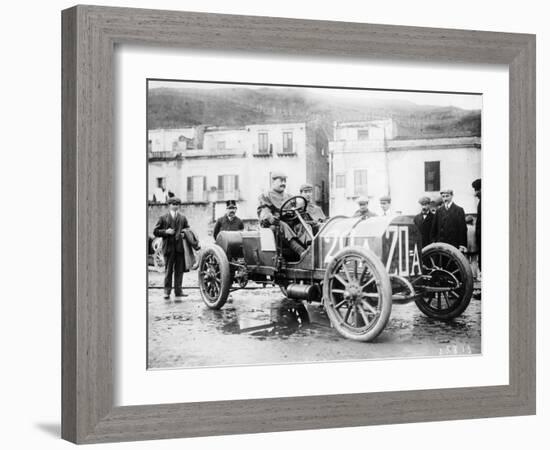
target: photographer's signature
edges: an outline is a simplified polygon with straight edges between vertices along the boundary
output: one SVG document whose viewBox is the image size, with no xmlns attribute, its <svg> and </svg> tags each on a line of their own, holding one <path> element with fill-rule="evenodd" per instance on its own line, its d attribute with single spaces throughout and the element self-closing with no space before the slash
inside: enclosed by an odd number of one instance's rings
<svg viewBox="0 0 550 450">
<path fill-rule="evenodd" d="M 440 347 L 439 351 L 439 355 L 459 355 L 472 354 L 472 350 L 469 344 L 450 344 L 443 347 Z"/>
</svg>

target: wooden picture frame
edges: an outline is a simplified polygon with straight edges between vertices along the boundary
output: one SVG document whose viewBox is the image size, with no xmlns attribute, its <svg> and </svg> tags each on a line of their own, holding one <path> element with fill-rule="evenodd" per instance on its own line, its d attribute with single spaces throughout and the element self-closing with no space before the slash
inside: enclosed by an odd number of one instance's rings
<svg viewBox="0 0 550 450">
<path fill-rule="evenodd" d="M 278 431 L 535 414 L 535 35 L 259 17 L 87 6 L 76 6 L 62 12 L 62 209 L 62 438 L 78 443 L 88 443 Z M 114 303 L 113 222 L 113 83 L 113 56 L 115 44 L 145 44 L 196 49 L 236 50 L 283 54 L 305 53 L 322 57 L 386 58 L 422 61 L 506 64 L 509 70 L 510 177 L 509 384 L 497 386 L 226 401 L 113 407 L 113 307 Z"/>
</svg>

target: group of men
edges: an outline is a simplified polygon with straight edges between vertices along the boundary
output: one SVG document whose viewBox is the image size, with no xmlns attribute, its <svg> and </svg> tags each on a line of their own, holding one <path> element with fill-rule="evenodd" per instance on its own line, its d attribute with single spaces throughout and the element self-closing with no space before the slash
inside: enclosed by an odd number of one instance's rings
<svg viewBox="0 0 550 450">
<path fill-rule="evenodd" d="M 414 217 L 414 222 L 421 234 L 423 247 L 433 242 L 444 242 L 454 246 L 464 253 L 468 252 L 467 224 L 464 210 L 453 201 L 454 192 L 451 188 L 440 191 L 440 197 L 434 200 L 426 196 L 421 197 L 418 201 L 421 207 L 421 212 Z M 477 208 L 477 218 L 475 224 L 475 246 L 478 256 L 478 263 L 481 268 L 481 179 L 477 179 L 471 184 L 476 196 L 479 200 Z M 358 209 L 352 217 L 370 218 L 378 215 L 370 210 L 368 198 L 362 196 L 357 199 Z M 393 214 L 391 210 L 391 198 L 383 195 L 380 199 L 380 208 L 384 216 Z"/>
<path fill-rule="evenodd" d="M 286 246 L 299 257 L 310 243 L 320 224 L 326 220 L 325 212 L 313 202 L 313 186 L 307 183 L 300 186 L 300 194 L 307 202 L 302 221 L 296 217 L 290 221 L 282 221 L 280 215 L 282 207 L 292 196 L 286 192 L 286 175 L 281 172 L 273 172 L 271 176 L 271 186 L 269 191 L 260 195 L 257 210 L 260 227 L 272 228 L 280 237 Z M 423 197 L 418 200 L 422 210 L 413 219 L 421 234 L 423 246 L 436 242 L 445 242 L 454 246 L 463 252 L 467 253 L 467 228 L 464 210 L 453 201 L 453 190 L 445 189 L 440 192 L 441 202 L 432 200 L 428 197 Z M 154 235 L 163 238 L 163 249 L 166 270 L 164 283 L 165 299 L 169 299 L 173 276 L 176 296 L 183 296 L 181 285 L 184 270 L 189 270 L 186 264 L 186 254 L 190 244 L 195 244 L 192 248 L 199 249 L 198 242 L 193 241 L 194 235 L 189 236 L 189 226 L 185 217 L 178 211 L 181 201 L 174 196 L 168 200 L 169 212 L 160 218 L 154 230 Z M 216 221 L 213 232 L 214 240 L 223 231 L 238 231 L 244 229 L 244 224 L 236 214 L 237 206 L 235 200 L 228 200 L 226 204 L 226 214 Z M 481 268 L 481 180 L 477 179 L 471 184 L 479 200 L 475 230 L 475 238 L 478 251 L 478 263 Z M 378 215 L 369 209 L 369 200 L 365 197 L 359 197 L 357 201 L 359 207 L 353 216 L 367 219 Z M 394 215 L 391 211 L 391 197 L 384 196 L 379 199 L 382 215 Z"/>
</svg>

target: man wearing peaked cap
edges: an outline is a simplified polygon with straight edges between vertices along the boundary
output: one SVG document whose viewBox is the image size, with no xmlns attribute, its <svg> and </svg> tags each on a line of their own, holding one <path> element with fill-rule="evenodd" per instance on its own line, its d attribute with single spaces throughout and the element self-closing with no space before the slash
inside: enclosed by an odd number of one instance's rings
<svg viewBox="0 0 550 450">
<path fill-rule="evenodd" d="M 359 196 L 357 200 L 357 205 L 358 203 L 359 208 L 353 215 L 353 217 L 360 217 L 364 219 L 366 218 L 375 217 L 376 215 L 375 213 L 369 210 L 368 205 L 369 201 L 367 197 L 363 196 Z"/>
<path fill-rule="evenodd" d="M 213 230 L 213 236 L 215 240 L 221 231 L 237 231 L 244 230 L 244 224 L 240 218 L 236 216 L 237 206 L 235 200 L 227 200 L 226 203 L 226 211 L 225 215 L 221 217 L 217 220 Z"/>
<path fill-rule="evenodd" d="M 420 232 L 422 239 L 422 246 L 424 247 L 431 243 L 431 231 L 434 215 L 430 208 L 432 202 L 430 198 L 426 196 L 424 196 L 419 199 L 418 203 L 421 205 L 421 212 L 414 217 L 414 222 L 416 226 Z"/>
</svg>

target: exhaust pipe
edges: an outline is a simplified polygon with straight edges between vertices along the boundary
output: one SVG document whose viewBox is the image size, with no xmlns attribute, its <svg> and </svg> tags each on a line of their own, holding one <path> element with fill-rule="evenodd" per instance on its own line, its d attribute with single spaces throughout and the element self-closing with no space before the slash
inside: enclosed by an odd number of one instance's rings
<svg viewBox="0 0 550 450">
<path fill-rule="evenodd" d="M 289 284 L 286 288 L 287 297 L 292 299 L 301 300 L 305 300 L 309 302 L 319 301 L 321 297 L 321 292 L 318 284 L 311 285 L 303 284 L 292 283 L 294 284 Z"/>
</svg>

